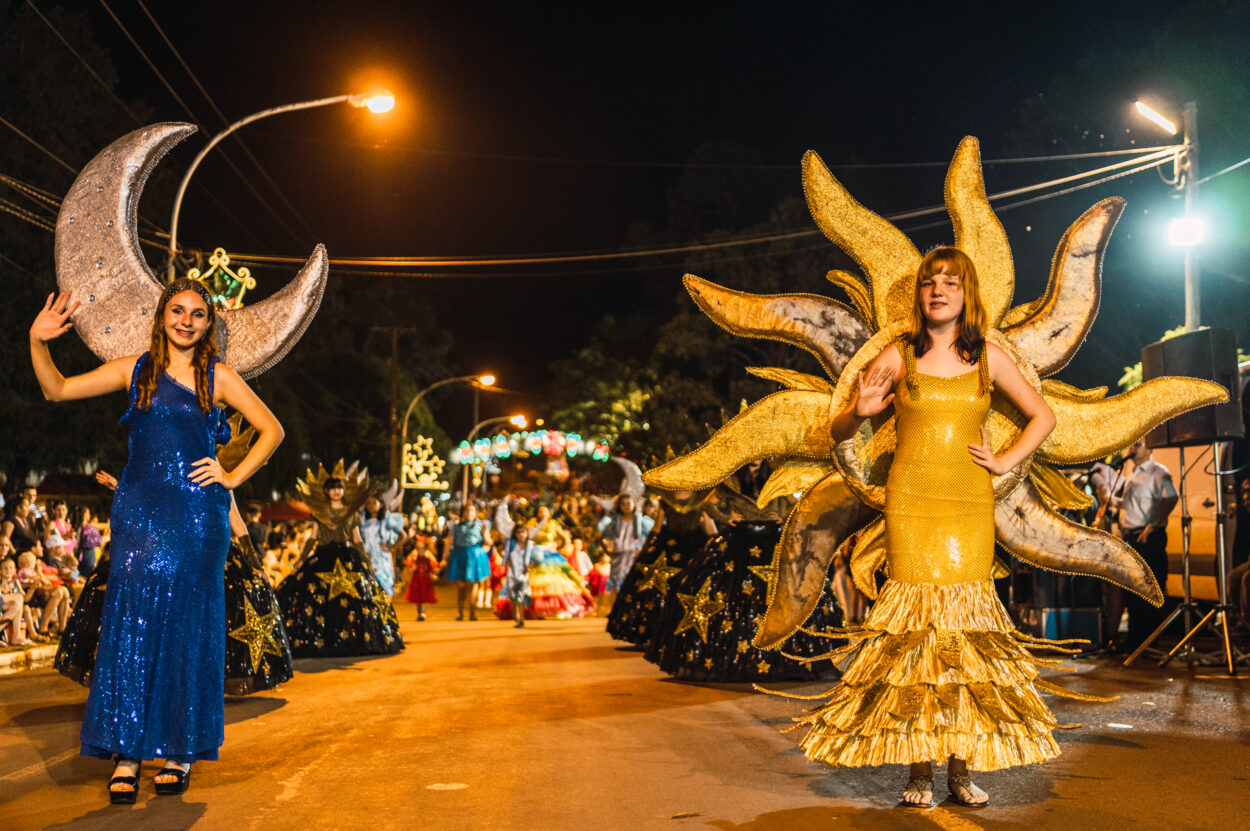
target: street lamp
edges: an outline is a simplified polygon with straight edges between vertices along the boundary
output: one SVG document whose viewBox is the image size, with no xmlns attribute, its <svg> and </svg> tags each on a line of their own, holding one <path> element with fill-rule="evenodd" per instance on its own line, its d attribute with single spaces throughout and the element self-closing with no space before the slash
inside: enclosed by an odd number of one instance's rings
<svg viewBox="0 0 1250 831">
<path fill-rule="evenodd" d="M 225 138 L 243 126 L 263 118 L 281 113 L 314 108 L 348 102 L 352 107 L 365 108 L 376 114 L 385 113 L 394 108 L 395 98 L 388 90 L 379 93 L 343 95 L 289 104 L 262 110 L 237 121 L 213 137 L 203 149 L 194 158 L 181 181 L 175 196 L 170 223 L 167 272 L 170 279 L 175 277 L 174 257 L 177 251 L 177 233 L 181 202 L 193 174 L 209 151 Z"/>
<path fill-rule="evenodd" d="M 526 417 L 522 414 L 492 418 L 484 420 L 474 426 L 467 439 L 467 443 L 471 446 L 481 429 L 489 425 L 499 423 L 510 423 L 523 430 L 527 423 Z M 469 461 L 463 465 L 462 497 L 461 506 L 467 503 L 469 476 L 469 470 L 473 463 Z"/>
<path fill-rule="evenodd" d="M 1185 327 L 1187 331 L 1196 331 L 1200 326 L 1200 303 L 1199 268 L 1194 248 L 1205 238 L 1202 220 L 1195 215 L 1198 180 L 1198 149 L 1197 110 L 1195 102 L 1186 102 L 1182 112 L 1182 145 L 1176 160 L 1176 188 L 1184 193 L 1184 216 L 1172 220 L 1168 230 L 1169 242 L 1184 249 L 1185 299 Z M 1140 100 L 1134 106 L 1141 115 L 1172 135 L 1178 134 L 1176 124 Z"/>
<path fill-rule="evenodd" d="M 444 379 L 434 383 L 419 391 L 411 400 L 405 412 L 402 422 L 400 448 L 407 447 L 407 434 L 409 419 L 415 406 L 427 393 L 444 386 L 457 383 L 470 383 L 477 389 L 492 387 L 496 382 L 495 376 L 488 374 L 478 376 L 470 375 Z M 391 436 L 391 457 L 393 461 L 396 457 L 395 437 Z"/>
</svg>

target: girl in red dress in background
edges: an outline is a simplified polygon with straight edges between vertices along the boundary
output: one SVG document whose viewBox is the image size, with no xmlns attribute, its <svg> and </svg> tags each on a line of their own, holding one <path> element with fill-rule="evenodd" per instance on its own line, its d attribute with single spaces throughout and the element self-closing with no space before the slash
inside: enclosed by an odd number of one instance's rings
<svg viewBox="0 0 1250 831">
<path fill-rule="evenodd" d="M 423 606 L 436 603 L 437 599 L 434 587 L 434 577 L 438 571 L 439 565 L 438 558 L 429 547 L 427 539 L 422 536 L 405 563 L 410 569 L 411 576 L 405 596 L 406 601 L 417 604 L 417 621 L 423 621 L 427 618 Z"/>
</svg>

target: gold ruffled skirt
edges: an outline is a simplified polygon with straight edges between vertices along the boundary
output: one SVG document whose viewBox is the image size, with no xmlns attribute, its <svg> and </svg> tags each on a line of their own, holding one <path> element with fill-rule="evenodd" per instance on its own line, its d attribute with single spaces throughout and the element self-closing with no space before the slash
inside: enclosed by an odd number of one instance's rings
<svg viewBox="0 0 1250 831">
<path fill-rule="evenodd" d="M 830 637 L 851 639 L 851 643 L 822 657 L 845 666 L 840 685 L 818 696 L 788 696 L 825 700 L 813 713 L 795 720 L 810 727 L 801 745 L 809 758 L 840 767 L 906 764 L 945 759 L 951 755 L 966 760 L 971 769 L 985 771 L 1041 762 L 1059 755 L 1051 731 L 1058 725 L 1038 690 L 1085 700 L 1108 700 L 1076 694 L 1038 678 L 1038 667 L 1063 668 L 1057 660 L 1036 657 L 1030 650 L 1043 649 L 1075 653 L 1061 642 L 1033 638 L 1018 632 L 989 580 L 945 585 L 888 581 L 861 628 L 828 633 Z"/>
</svg>

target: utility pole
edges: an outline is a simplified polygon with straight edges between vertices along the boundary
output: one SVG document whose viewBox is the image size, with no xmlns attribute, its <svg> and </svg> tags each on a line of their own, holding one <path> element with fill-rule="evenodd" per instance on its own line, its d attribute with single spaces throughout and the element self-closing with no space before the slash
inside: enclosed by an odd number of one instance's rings
<svg viewBox="0 0 1250 831">
<path fill-rule="evenodd" d="M 1185 218 L 1195 217 L 1198 182 L 1198 152 L 1199 148 L 1197 122 L 1197 103 L 1192 101 L 1185 104 L 1183 110 L 1183 140 L 1186 148 L 1182 165 Z M 1199 328 L 1201 316 L 1199 278 L 1199 268 L 1195 246 L 1185 246 L 1184 255 L 1185 304 L 1185 327 L 1187 331 L 1195 331 Z"/>
<path fill-rule="evenodd" d="M 398 376 L 399 353 L 398 344 L 400 334 L 416 331 L 414 327 L 382 326 L 374 326 L 371 330 L 389 332 L 391 337 L 390 388 L 389 423 L 389 471 L 388 480 L 398 479 L 400 466 L 399 451 Z"/>
</svg>

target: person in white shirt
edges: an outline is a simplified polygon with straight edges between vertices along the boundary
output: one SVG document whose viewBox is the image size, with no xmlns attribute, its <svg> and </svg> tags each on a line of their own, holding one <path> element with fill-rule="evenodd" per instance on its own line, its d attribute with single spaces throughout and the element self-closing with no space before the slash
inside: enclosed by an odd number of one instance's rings
<svg viewBox="0 0 1250 831">
<path fill-rule="evenodd" d="M 1125 457 L 1132 467 L 1126 466 L 1122 488 L 1113 488 L 1110 505 L 1119 512 L 1119 535 L 1138 552 L 1154 574 L 1161 587 L 1165 587 L 1168 572 L 1166 523 L 1168 516 L 1177 503 L 1178 495 L 1168 469 L 1154 459 L 1144 440 L 1138 440 L 1125 451 Z M 1125 646 L 1130 651 L 1137 648 L 1168 615 L 1168 607 L 1156 608 L 1134 594 L 1125 592 L 1125 603 L 1129 616 L 1129 630 Z"/>
</svg>

